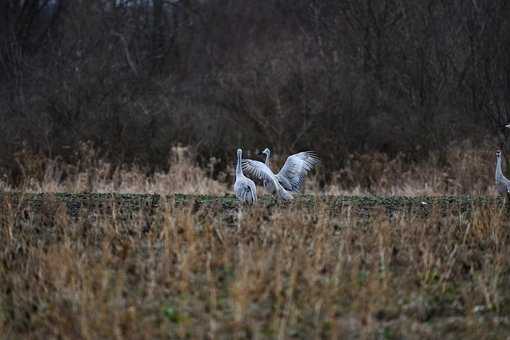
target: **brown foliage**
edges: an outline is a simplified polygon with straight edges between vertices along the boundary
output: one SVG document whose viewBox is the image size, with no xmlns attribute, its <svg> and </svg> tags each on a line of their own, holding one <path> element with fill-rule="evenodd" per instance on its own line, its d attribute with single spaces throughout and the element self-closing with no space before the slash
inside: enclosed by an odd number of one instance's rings
<svg viewBox="0 0 510 340">
<path fill-rule="evenodd" d="M 154 171 L 149 167 L 124 164 L 116 165 L 102 158 L 90 144 L 81 144 L 80 149 L 76 156 L 77 163 L 66 163 L 60 158 L 50 159 L 27 150 L 17 153 L 16 158 L 21 170 L 17 183 L 6 177 L 0 183 L 0 187 L 5 191 L 54 192 L 102 192 L 171 194 L 175 193 L 192 194 L 211 194 L 216 195 L 231 192 L 234 173 L 233 169 L 234 155 L 226 159 L 210 158 L 205 166 L 200 166 L 196 161 L 196 148 L 180 146 L 171 147 L 166 168 Z M 445 156 L 439 152 L 430 152 L 427 158 L 417 161 L 411 160 L 402 153 L 391 159 L 387 154 L 375 152 L 367 153 L 354 153 L 347 156 L 343 167 L 334 168 L 325 160 L 307 177 L 304 192 L 320 194 L 348 194 L 401 195 L 409 196 L 426 195 L 494 195 L 495 151 L 489 142 L 476 147 L 469 143 L 451 143 Z M 286 156 L 274 154 L 272 165 L 274 172 L 285 162 Z"/>
<path fill-rule="evenodd" d="M 391 218 L 383 211 L 373 211 L 367 218 L 353 214 L 349 209 L 334 213 L 320 204 L 313 210 L 292 207 L 267 209 L 261 206 L 234 211 L 234 222 L 221 210 L 174 208 L 171 200 L 155 213 L 155 223 L 149 230 L 143 229 L 147 219 L 142 215 L 126 221 L 115 214 L 87 212 L 74 219 L 67 218 L 64 210 L 49 202 L 44 218 L 30 214 L 19 215 L 16 207 L 4 206 L 1 216 L 13 216 L 2 220 L 0 243 L 0 337 L 5 338 L 222 338 L 227 337 L 364 338 L 383 337 L 424 338 L 479 338 L 504 336 L 509 330 L 508 319 L 509 239 L 506 214 L 494 206 L 479 208 L 460 214 L 446 214 L 436 211 L 425 217 L 412 212 L 398 213 Z"/>
</svg>

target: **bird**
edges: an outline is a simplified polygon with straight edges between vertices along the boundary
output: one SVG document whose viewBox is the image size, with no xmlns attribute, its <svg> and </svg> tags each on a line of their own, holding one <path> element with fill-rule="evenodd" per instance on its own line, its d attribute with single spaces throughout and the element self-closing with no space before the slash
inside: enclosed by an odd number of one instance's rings
<svg viewBox="0 0 510 340">
<path fill-rule="evenodd" d="M 299 191 L 303 184 L 305 175 L 315 166 L 321 161 L 314 151 L 303 151 L 288 157 L 284 165 L 276 175 L 276 177 L 280 183 L 286 190 L 294 193 Z M 262 152 L 266 157 L 265 162 L 266 166 L 270 168 L 270 158 L 271 152 L 269 148 L 265 148 Z"/>
<path fill-rule="evenodd" d="M 256 188 L 255 183 L 250 179 L 244 176 L 242 166 L 242 149 L 237 149 L 236 174 L 235 172 L 236 178 L 234 185 L 234 191 L 237 198 L 240 202 L 249 204 L 253 204 L 257 201 Z"/>
<path fill-rule="evenodd" d="M 510 180 L 509 180 L 503 175 L 502 171 L 501 162 L 502 162 L 501 157 L 501 150 L 497 150 L 496 153 L 496 164 L 495 177 L 496 187 L 497 191 L 499 194 L 510 193 Z"/>
<path fill-rule="evenodd" d="M 276 176 L 266 164 L 256 160 L 246 159 L 242 161 L 242 166 L 245 171 L 251 176 L 257 179 L 262 181 L 265 189 L 272 194 L 276 194 L 278 198 L 287 201 L 292 200 L 293 198 L 292 194 L 283 187 L 278 180 Z"/>
</svg>

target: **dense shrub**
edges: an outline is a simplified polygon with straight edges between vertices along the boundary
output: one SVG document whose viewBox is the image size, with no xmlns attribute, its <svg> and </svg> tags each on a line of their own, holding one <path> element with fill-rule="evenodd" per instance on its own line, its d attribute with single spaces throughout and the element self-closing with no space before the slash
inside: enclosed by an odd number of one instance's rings
<svg viewBox="0 0 510 340">
<path fill-rule="evenodd" d="M 348 153 L 373 151 L 385 153 L 391 158 L 402 152 L 413 161 L 426 158 L 430 149 L 445 153 L 449 142 L 469 138 L 476 143 L 490 134 L 505 140 L 504 124 L 509 118 L 510 9 L 506 1 L 437 1 L 349 0 L 335 1 L 273 0 L 269 1 L 187 0 L 64 1 L 10 0 L 1 4 L 0 37 L 0 166 L 12 172 L 15 167 L 14 153 L 24 147 L 52 158 L 58 155 L 71 162 L 82 141 L 91 141 L 103 156 L 115 164 L 128 162 L 149 165 L 154 170 L 165 165 L 169 148 L 176 144 L 194 145 L 199 162 L 203 165 L 213 156 L 225 159 L 237 146 L 252 149 L 270 146 L 280 152 L 311 148 L 318 149 L 328 168 L 337 169 L 345 165 Z"/>
</svg>

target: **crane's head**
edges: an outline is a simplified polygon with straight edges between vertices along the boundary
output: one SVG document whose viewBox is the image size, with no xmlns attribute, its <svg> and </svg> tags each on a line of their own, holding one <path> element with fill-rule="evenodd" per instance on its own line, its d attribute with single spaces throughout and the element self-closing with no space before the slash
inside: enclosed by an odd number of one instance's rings
<svg viewBox="0 0 510 340">
<path fill-rule="evenodd" d="M 271 156 L 270 155 L 270 149 L 268 148 L 266 148 L 260 153 L 263 154 L 267 157 Z"/>
<path fill-rule="evenodd" d="M 499 158 L 501 157 L 501 150 L 497 150 L 496 153 L 496 157 Z"/>
<path fill-rule="evenodd" d="M 240 158 L 242 157 L 242 149 L 238 148 L 237 151 L 237 157 Z"/>
</svg>

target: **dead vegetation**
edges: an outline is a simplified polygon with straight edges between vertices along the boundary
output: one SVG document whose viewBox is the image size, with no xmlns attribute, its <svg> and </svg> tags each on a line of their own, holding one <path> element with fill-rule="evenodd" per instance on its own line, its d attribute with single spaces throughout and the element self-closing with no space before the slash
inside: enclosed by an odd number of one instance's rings
<svg viewBox="0 0 510 340">
<path fill-rule="evenodd" d="M 17 181 L 7 178 L 0 181 L 0 189 L 4 191 L 47 192 L 100 192 L 172 194 L 176 193 L 222 195 L 232 191 L 233 179 L 233 159 L 219 159 L 212 157 L 206 164 L 201 166 L 195 161 L 196 155 L 192 147 L 175 146 L 171 148 L 168 157 L 168 166 L 164 169 L 155 170 L 136 165 L 116 165 L 101 158 L 90 144 L 84 142 L 76 153 L 76 162 L 72 164 L 65 163 L 60 159 L 51 159 L 25 150 L 17 154 L 17 161 L 21 174 Z M 330 173 L 325 171 L 326 164 L 319 165 L 318 169 L 306 180 L 306 192 L 310 193 L 336 195 L 389 195 L 410 196 L 427 195 L 431 196 L 444 195 L 494 195 L 494 187 L 495 143 L 488 142 L 476 147 L 469 142 L 451 144 L 444 158 L 441 153 L 431 153 L 422 161 L 413 161 L 409 155 L 401 154 L 394 158 L 381 153 L 352 154 L 344 160 L 345 166 L 334 170 Z M 273 165 L 275 170 L 285 162 L 285 155 L 275 154 Z M 248 151 L 248 157 L 257 158 L 253 149 Z"/>
<path fill-rule="evenodd" d="M 106 193 L 110 192 L 125 193 L 147 193 L 170 194 L 176 193 L 189 194 L 221 194 L 229 190 L 229 186 L 219 181 L 226 176 L 223 172 L 217 176 L 218 180 L 213 180 L 211 175 L 217 160 L 211 159 L 207 170 L 200 168 L 193 160 L 190 147 L 173 146 L 169 153 L 167 170 L 151 171 L 138 165 L 115 165 L 99 157 L 93 147 L 87 143 L 82 143 L 80 149 L 76 152 L 78 161 L 73 164 L 67 164 L 58 159 L 49 159 L 26 150 L 17 154 L 17 160 L 23 176 L 17 185 L 8 185 L 5 180 L 0 186 L 5 191 L 44 192 L 48 193 L 63 192 L 73 193 L 82 192 L 93 192 Z"/>
<path fill-rule="evenodd" d="M 263 207 L 241 208 L 232 215 L 224 216 L 209 208 L 175 207 L 169 200 L 147 228 L 147 217 L 141 214 L 130 220 L 120 219 L 114 210 L 107 213 L 96 211 L 83 212 L 77 218 L 70 218 L 56 201 L 47 200 L 41 213 L 22 212 L 4 201 L 0 242 L 0 338 L 134 338 L 296 338 L 300 339 L 321 338 L 462 338 L 499 337 L 510 332 L 508 313 L 510 256 L 508 223 L 504 212 L 495 206 L 474 209 L 470 213 L 446 215 L 434 212 L 426 217 L 400 211 L 389 219 L 384 210 L 362 217 L 344 211 L 334 214 L 321 204 L 312 212 L 294 208 Z"/>
<path fill-rule="evenodd" d="M 271 204 L 225 210 L 209 205 L 175 205 L 174 198 L 160 200 L 159 209 L 149 216 L 142 210 L 125 219 L 117 208 L 85 207 L 75 216 L 68 215 L 62 203 L 49 195 L 37 211 L 23 208 L 15 202 L 4 198 L 0 215 L 0 338 L 119 338 L 148 339 L 161 338 L 333 338 L 440 338 L 444 339 L 502 337 L 510 331 L 508 314 L 510 267 L 508 214 L 495 200 L 468 210 L 445 211 L 433 208 L 431 213 L 421 214 L 406 210 L 390 214 L 383 208 L 372 207 L 369 214 L 357 214 L 349 209 L 333 210 L 319 202 L 314 209 L 302 209 L 297 204 L 284 207 Z M 389 159 L 382 155 L 352 155 L 349 166 L 328 178 L 319 170 L 307 183 L 307 191 L 316 193 L 443 194 L 492 194 L 493 150 L 453 146 L 445 161 L 430 155 L 428 162 L 409 164 L 404 157 Z M 24 174 L 22 185 L 14 187 L 4 184 L 3 189 L 18 191 L 79 192 L 98 191 L 223 194 L 230 191 L 230 176 L 214 172 L 215 159 L 208 168 L 197 166 L 187 148 L 174 148 L 169 157 L 169 169 L 151 174 L 145 169 L 133 167 L 115 167 L 101 160 L 88 148 L 81 164 L 71 165 L 27 153 L 17 156 Z"/>
</svg>

